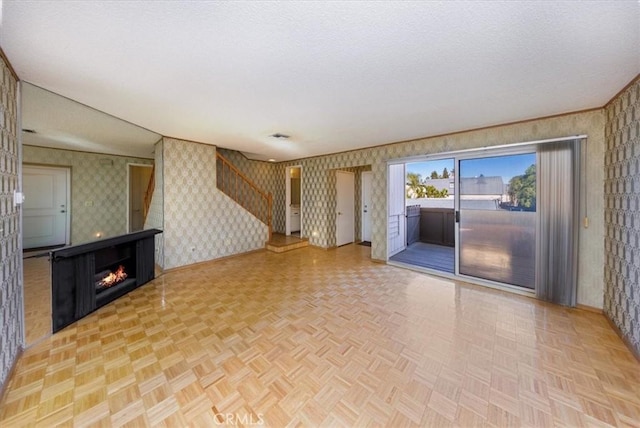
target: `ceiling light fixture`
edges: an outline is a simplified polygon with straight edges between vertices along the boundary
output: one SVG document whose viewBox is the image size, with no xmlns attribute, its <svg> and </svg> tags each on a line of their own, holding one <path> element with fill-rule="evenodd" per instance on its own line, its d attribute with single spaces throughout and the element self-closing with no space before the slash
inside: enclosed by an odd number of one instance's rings
<svg viewBox="0 0 640 428">
<path fill-rule="evenodd" d="M 270 162 L 276 162 L 276 159 L 271 158 L 267 160 Z"/>
<path fill-rule="evenodd" d="M 275 133 L 269 136 L 275 138 L 280 139 L 289 139 L 290 137 L 290 136 L 285 134 L 279 133 Z"/>
</svg>

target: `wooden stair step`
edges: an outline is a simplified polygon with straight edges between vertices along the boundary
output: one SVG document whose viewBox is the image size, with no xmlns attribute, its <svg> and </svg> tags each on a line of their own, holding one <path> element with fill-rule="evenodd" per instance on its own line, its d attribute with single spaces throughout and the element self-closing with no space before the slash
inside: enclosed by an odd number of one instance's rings
<svg viewBox="0 0 640 428">
<path fill-rule="evenodd" d="M 287 236 L 282 234 L 274 233 L 269 241 L 265 245 L 266 249 L 273 252 L 280 253 L 290 251 L 295 249 L 307 247 L 309 245 L 308 238 L 301 238 L 294 236 Z"/>
</svg>

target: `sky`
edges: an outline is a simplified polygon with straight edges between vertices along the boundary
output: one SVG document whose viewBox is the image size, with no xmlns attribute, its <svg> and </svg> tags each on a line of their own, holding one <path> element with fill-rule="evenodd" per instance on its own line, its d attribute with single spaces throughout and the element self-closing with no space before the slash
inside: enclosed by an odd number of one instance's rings
<svg viewBox="0 0 640 428">
<path fill-rule="evenodd" d="M 461 176 L 466 177 L 476 177 L 482 174 L 485 176 L 502 176 L 505 184 L 515 175 L 522 175 L 529 166 L 535 163 L 536 156 L 534 152 L 529 154 L 524 154 L 471 159 L 461 160 Z M 454 158 L 449 159 L 422 162 L 407 163 L 406 168 L 406 172 L 415 172 L 421 174 L 422 179 L 430 177 L 432 171 L 436 170 L 441 175 L 445 166 L 450 173 L 454 168 Z"/>
</svg>

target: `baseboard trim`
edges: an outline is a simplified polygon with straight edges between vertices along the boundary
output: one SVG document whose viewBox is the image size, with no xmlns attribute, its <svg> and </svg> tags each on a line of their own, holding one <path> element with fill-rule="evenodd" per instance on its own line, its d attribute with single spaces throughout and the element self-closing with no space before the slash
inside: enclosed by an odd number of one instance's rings
<svg viewBox="0 0 640 428">
<path fill-rule="evenodd" d="M 622 332 L 612 320 L 603 312 L 604 317 L 612 328 L 621 339 L 630 351 L 632 355 L 636 358 L 639 363 L 640 361 L 640 351 L 635 350 L 633 346 L 631 344 L 622 333 Z"/>
<path fill-rule="evenodd" d="M 18 351 L 14 360 L 11 368 L 8 373 L 8 375 L 3 384 L 0 385 L 0 408 L 3 408 L 5 403 L 4 403 L 6 388 L 9 384 L 13 376 L 19 360 L 22 356 L 24 349 L 23 347 L 19 347 Z"/>
<path fill-rule="evenodd" d="M 578 309 L 594 313 L 600 314 L 604 314 L 603 310 L 600 308 L 595 307 L 587 305 L 581 304 L 577 304 L 576 307 Z"/>
<path fill-rule="evenodd" d="M 267 252 L 266 248 L 262 248 L 258 249 L 252 250 L 246 252 L 235 254 L 230 255 L 217 258 L 180 266 L 171 268 L 167 268 L 163 270 L 163 274 L 169 273 L 182 270 L 200 266 L 216 262 L 234 258 L 250 254 L 261 252 Z"/>
<path fill-rule="evenodd" d="M 338 247 L 324 247 L 316 245 L 310 244 L 307 246 L 310 247 L 317 249 L 326 251 L 337 248 Z"/>
</svg>

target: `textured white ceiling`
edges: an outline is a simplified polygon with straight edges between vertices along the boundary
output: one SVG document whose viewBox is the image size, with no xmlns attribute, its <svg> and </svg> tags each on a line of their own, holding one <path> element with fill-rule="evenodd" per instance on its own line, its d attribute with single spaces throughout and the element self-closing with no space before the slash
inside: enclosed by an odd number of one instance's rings
<svg viewBox="0 0 640 428">
<path fill-rule="evenodd" d="M 79 103 L 30 84 L 23 82 L 21 87 L 22 103 L 22 128 L 36 131 L 36 133 L 23 132 L 23 143 L 30 145 L 111 154 L 115 154 L 146 158 L 154 158 L 154 145 L 162 136 Z"/>
<path fill-rule="evenodd" d="M 0 44 L 21 79 L 164 135 L 217 145 L 251 153 L 257 158 L 292 159 L 602 106 L 640 71 L 640 5 L 639 1 L 472 2 L 323 2 L 181 2 L 3 1 Z M 288 142 L 267 137 L 275 131 L 291 135 Z"/>
</svg>

